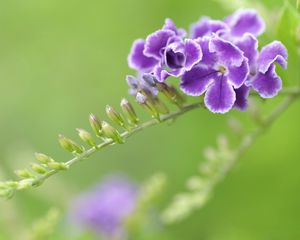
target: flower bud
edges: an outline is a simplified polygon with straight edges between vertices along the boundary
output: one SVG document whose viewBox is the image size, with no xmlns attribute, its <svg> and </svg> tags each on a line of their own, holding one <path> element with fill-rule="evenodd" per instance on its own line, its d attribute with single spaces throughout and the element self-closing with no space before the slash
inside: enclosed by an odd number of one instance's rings
<svg viewBox="0 0 300 240">
<path fill-rule="evenodd" d="M 102 127 L 100 122 L 97 117 L 93 114 L 90 114 L 89 119 L 90 124 L 93 130 L 99 138 L 102 134 Z"/>
<path fill-rule="evenodd" d="M 68 167 L 65 163 L 55 162 L 50 162 L 46 165 L 50 168 L 56 170 L 67 170 L 68 168 Z"/>
<path fill-rule="evenodd" d="M 123 143 L 123 141 L 120 134 L 119 133 L 116 129 L 106 122 L 104 120 L 102 123 L 102 129 L 105 136 L 112 139 L 113 140 L 118 143 Z"/>
<path fill-rule="evenodd" d="M 76 143 L 60 134 L 59 137 L 59 142 L 62 147 L 66 150 L 70 152 L 80 154 L 84 151 L 82 147 Z"/>
<path fill-rule="evenodd" d="M 160 120 L 159 112 L 157 110 L 154 106 L 150 98 L 145 95 L 144 93 L 138 92 L 136 96 L 136 99 L 139 104 L 144 107 L 144 108 L 152 117 L 157 119 Z"/>
<path fill-rule="evenodd" d="M 35 156 L 36 160 L 44 164 L 47 164 L 49 162 L 54 161 L 52 158 L 42 153 L 35 153 Z"/>
<path fill-rule="evenodd" d="M 28 188 L 32 187 L 32 186 L 34 179 L 30 179 L 31 178 L 27 179 L 24 179 L 18 182 L 18 184 L 17 189 L 20 190 L 28 189 Z"/>
<path fill-rule="evenodd" d="M 33 178 L 33 174 L 31 173 L 26 169 L 21 169 L 23 170 L 16 170 L 15 173 L 18 177 L 23 178 Z"/>
<path fill-rule="evenodd" d="M 92 137 L 90 133 L 83 129 L 80 129 L 78 128 L 76 129 L 80 138 L 89 145 L 93 147 L 96 147 L 97 145 L 95 141 Z"/>
<path fill-rule="evenodd" d="M 165 104 L 157 97 L 153 99 L 153 103 L 155 108 L 159 113 L 164 114 L 168 114 L 169 112 L 169 110 Z"/>
<path fill-rule="evenodd" d="M 38 164 L 32 164 L 31 167 L 33 171 L 39 174 L 45 174 L 47 171 L 45 168 Z"/>
<path fill-rule="evenodd" d="M 136 99 L 139 104 L 145 104 L 147 100 L 147 97 L 143 94 L 140 92 L 138 92 L 136 96 Z"/>
<path fill-rule="evenodd" d="M 16 181 L 7 181 L 3 184 L 5 184 L 7 188 L 17 188 L 18 184 L 18 182 Z"/>
<path fill-rule="evenodd" d="M 151 87 L 156 87 L 157 80 L 156 79 L 152 74 L 146 73 L 143 75 L 143 80 Z"/>
<path fill-rule="evenodd" d="M 136 125 L 138 124 L 139 120 L 132 105 L 128 102 L 128 100 L 124 98 L 121 102 L 120 105 L 122 109 L 122 110 L 126 115 L 128 119 L 129 123 Z"/>
<path fill-rule="evenodd" d="M 167 85 L 166 83 L 157 83 L 157 88 L 160 92 L 164 94 L 167 99 L 172 103 L 178 105 L 180 108 L 182 105 L 185 101 L 184 97 L 179 93 L 175 87 Z"/>
<path fill-rule="evenodd" d="M 122 116 L 112 107 L 108 105 L 106 107 L 106 112 L 108 117 L 114 122 L 122 127 L 125 125 L 125 122 Z"/>
</svg>

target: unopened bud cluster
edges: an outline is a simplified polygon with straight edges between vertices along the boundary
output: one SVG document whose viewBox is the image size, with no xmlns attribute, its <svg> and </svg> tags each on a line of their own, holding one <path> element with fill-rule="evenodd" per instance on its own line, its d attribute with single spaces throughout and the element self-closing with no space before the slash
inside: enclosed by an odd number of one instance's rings
<svg viewBox="0 0 300 240">
<path fill-rule="evenodd" d="M 143 74 L 143 76 L 139 79 L 135 77 L 131 76 L 127 76 L 127 82 L 130 88 L 129 92 L 135 97 L 137 101 L 151 116 L 159 121 L 160 119 L 160 115 L 169 114 L 169 109 L 162 99 L 160 98 L 159 93 L 165 97 L 167 101 L 181 108 L 185 102 L 185 98 L 179 92 L 175 87 L 166 83 L 158 82 L 155 77 L 151 74 Z"/>
<path fill-rule="evenodd" d="M 44 154 L 40 153 L 36 153 L 35 156 L 37 162 L 31 164 L 29 169 L 20 169 L 15 171 L 15 173 L 20 179 L 16 181 L 12 181 L 0 182 L 0 196 L 7 198 L 11 198 L 17 190 L 22 190 L 40 185 L 42 182 L 42 178 L 39 177 L 49 174 L 52 171 L 66 170 L 68 168 L 65 163 L 57 162 L 50 157 Z"/>
<path fill-rule="evenodd" d="M 105 110 L 107 117 L 110 121 L 100 119 L 94 114 L 90 114 L 89 121 L 92 132 L 90 132 L 82 128 L 77 128 L 77 133 L 80 140 L 90 148 L 87 149 L 80 143 L 69 138 L 62 134 L 59 134 L 58 141 L 61 147 L 72 154 L 73 158 L 67 162 L 57 162 L 52 158 L 42 153 L 35 153 L 36 162 L 32 163 L 28 169 L 21 169 L 14 172 L 21 179 L 17 181 L 0 182 L 0 196 L 11 198 L 17 190 L 21 190 L 40 185 L 47 177 L 60 170 L 67 170 L 72 164 L 78 160 L 84 159 L 88 157 L 90 153 L 107 145 L 111 145 L 116 143 L 120 144 L 124 143 L 125 138 L 130 132 L 139 127 L 139 119 L 133 106 L 125 97 L 120 103 L 121 112 L 120 112 L 110 105 L 107 105 Z M 160 121 L 160 115 L 169 113 L 168 108 L 156 94 L 152 94 L 149 90 L 140 88 L 137 93 L 136 98 L 137 102 L 145 108 L 147 112 Z M 145 80 L 150 85 L 164 94 L 171 102 L 176 104 L 184 102 L 175 88 L 164 83 L 158 83 L 155 79 L 148 76 Z"/>
</svg>

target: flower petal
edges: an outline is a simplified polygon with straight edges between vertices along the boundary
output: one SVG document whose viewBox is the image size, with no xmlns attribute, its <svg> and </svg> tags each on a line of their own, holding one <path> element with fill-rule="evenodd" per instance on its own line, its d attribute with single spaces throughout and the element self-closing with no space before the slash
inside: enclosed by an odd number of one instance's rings
<svg viewBox="0 0 300 240">
<path fill-rule="evenodd" d="M 154 77 L 156 78 L 158 82 L 162 82 L 171 75 L 163 68 L 163 67 L 158 64 L 158 65 L 155 66 L 153 70 Z"/>
<path fill-rule="evenodd" d="M 209 85 L 213 82 L 217 75 L 217 72 L 213 69 L 206 67 L 208 66 L 202 65 L 197 65 L 189 71 L 184 73 L 181 79 L 180 87 L 183 92 L 188 95 L 193 96 L 199 96 L 203 94 L 207 89 Z"/>
<path fill-rule="evenodd" d="M 143 54 L 145 44 L 145 40 L 141 39 L 137 39 L 133 44 L 130 52 L 128 58 L 128 66 L 132 68 L 139 71 L 146 71 L 154 67 L 155 64 L 157 64 L 157 60 L 151 57 L 148 57 Z"/>
<path fill-rule="evenodd" d="M 213 67 L 215 64 L 217 60 L 217 56 L 216 53 L 211 53 L 209 50 L 209 43 L 211 39 L 210 37 L 202 37 L 204 38 L 199 38 L 196 40 L 195 41 L 200 45 L 202 52 L 202 59 L 200 63 L 209 66 Z"/>
<path fill-rule="evenodd" d="M 186 59 L 185 55 L 185 51 L 184 44 L 182 41 L 177 41 L 167 45 L 165 52 L 164 50 L 164 62 L 168 68 L 172 69 L 176 69 L 181 68 L 183 67 Z"/>
<path fill-rule="evenodd" d="M 238 67 L 232 66 L 228 67 L 228 73 L 227 77 L 229 82 L 235 87 L 233 88 L 238 88 L 244 83 L 247 78 L 249 73 L 249 68 L 248 61 L 249 60 L 245 59 L 242 64 L 242 65 Z"/>
<path fill-rule="evenodd" d="M 214 83 L 210 85 L 206 93 L 204 100 L 206 106 L 211 112 L 216 113 L 225 113 L 229 111 L 233 106 L 236 98 L 234 88 L 228 83 L 227 78 L 221 75 L 218 78 Z"/>
<path fill-rule="evenodd" d="M 236 39 L 235 44 L 244 54 L 244 55 L 248 60 L 249 65 L 252 73 L 253 70 L 254 72 L 255 67 L 255 63 L 257 59 L 258 55 L 258 42 L 256 38 L 256 37 L 251 34 L 246 33 L 240 38 Z"/>
<path fill-rule="evenodd" d="M 247 109 L 248 105 L 248 100 L 247 100 L 249 95 L 250 89 L 250 88 L 245 85 L 243 85 L 239 88 L 234 90 L 236 94 L 236 99 L 234 105 L 234 107 L 242 111 L 245 111 Z"/>
<path fill-rule="evenodd" d="M 250 33 L 256 36 L 257 36 L 263 33 L 265 29 L 265 24 L 263 20 L 254 9 L 242 9 L 238 10 L 230 16 L 225 19 L 225 22 L 230 26 L 232 35 L 235 36 L 239 37 L 246 33 Z"/>
<path fill-rule="evenodd" d="M 241 66 L 244 60 L 243 52 L 237 47 L 230 42 L 225 40 L 218 37 L 214 37 L 210 41 L 208 46 L 211 53 L 216 53 L 218 57 L 218 59 L 220 63 L 225 65 L 226 66 Z"/>
<path fill-rule="evenodd" d="M 170 18 L 166 18 L 165 21 L 165 23 L 162 29 L 165 30 L 170 30 L 174 32 L 177 36 L 182 37 L 186 36 L 186 33 L 184 29 L 180 28 L 178 29 L 175 24 Z"/>
<path fill-rule="evenodd" d="M 282 82 L 280 77 L 276 74 L 275 70 L 275 66 L 274 64 L 270 66 L 269 70 L 265 73 L 258 72 L 258 73 L 251 81 L 251 85 L 255 91 L 257 91 L 261 97 L 266 98 L 271 98 L 275 96 L 281 90 L 282 86 Z"/>
<path fill-rule="evenodd" d="M 191 68 L 201 60 L 203 55 L 202 52 L 200 45 L 193 40 L 190 39 L 186 39 L 185 42 L 184 46 L 185 50 L 185 56 L 186 60 L 185 64 L 185 68 L 187 71 L 191 70 Z"/>
<path fill-rule="evenodd" d="M 274 62 L 276 62 L 280 65 L 285 69 L 286 69 L 287 65 L 287 61 L 286 61 L 288 56 L 287 51 L 285 47 L 282 43 L 278 41 L 275 41 L 263 47 L 259 56 L 258 61 L 258 71 L 262 73 L 266 73 L 270 67 Z"/>
<path fill-rule="evenodd" d="M 190 35 L 192 39 L 199 38 L 197 37 L 209 36 L 213 33 L 216 33 L 222 30 L 228 30 L 228 26 L 223 22 L 218 20 L 213 20 L 208 17 L 201 17 L 199 21 L 191 25 Z"/>
<path fill-rule="evenodd" d="M 149 35 L 146 39 L 145 48 L 143 52 L 146 56 L 155 58 L 158 60 L 160 60 L 162 56 L 162 52 L 163 48 L 165 48 L 168 43 L 170 39 L 170 38 L 175 36 L 175 34 L 173 31 L 169 30 L 159 30 Z"/>
</svg>

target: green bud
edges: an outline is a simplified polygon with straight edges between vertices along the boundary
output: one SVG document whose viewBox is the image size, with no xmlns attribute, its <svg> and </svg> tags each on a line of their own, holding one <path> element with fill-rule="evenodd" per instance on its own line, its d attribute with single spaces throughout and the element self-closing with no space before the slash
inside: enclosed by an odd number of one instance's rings
<svg viewBox="0 0 300 240">
<path fill-rule="evenodd" d="M 297 0 L 297 4 L 296 7 L 297 5 L 297 9 L 300 13 L 300 0 Z"/>
<path fill-rule="evenodd" d="M 182 96 L 174 86 L 167 85 L 166 83 L 157 83 L 157 88 L 170 102 L 179 106 L 180 108 L 185 101 L 184 97 Z"/>
<path fill-rule="evenodd" d="M 116 142 L 119 143 L 123 143 L 123 141 L 120 134 L 119 133 L 116 129 L 106 122 L 104 121 L 103 120 L 102 125 L 103 129 L 102 129 L 105 136 L 112 139 Z"/>
<path fill-rule="evenodd" d="M 169 90 L 173 96 L 174 101 L 179 105 L 181 105 L 185 103 L 186 102 L 186 98 L 179 92 L 177 88 L 176 88 L 172 85 L 167 86 L 169 87 Z"/>
<path fill-rule="evenodd" d="M 82 147 L 73 141 L 65 137 L 61 134 L 59 136 L 59 142 L 62 147 L 66 150 L 70 152 L 80 154 L 84 151 L 83 147 Z"/>
<path fill-rule="evenodd" d="M 96 147 L 97 145 L 95 141 L 92 137 L 92 135 L 88 132 L 86 130 L 77 128 L 78 129 L 76 129 L 80 138 L 89 145 L 93 147 Z"/>
<path fill-rule="evenodd" d="M 27 170 L 28 169 L 25 169 L 21 170 L 17 170 L 16 169 L 15 174 L 21 178 L 32 178 L 33 176 L 34 175 Z"/>
<path fill-rule="evenodd" d="M 49 162 L 54 161 L 52 158 L 42 153 L 35 153 L 35 156 L 36 160 L 44 164 L 47 164 Z"/>
<path fill-rule="evenodd" d="M 31 187 L 32 187 L 32 186 L 34 179 L 24 179 L 18 182 L 17 190 L 22 190 L 27 189 Z"/>
<path fill-rule="evenodd" d="M 122 127 L 124 127 L 125 123 L 124 119 L 115 109 L 108 105 L 106 107 L 106 112 L 108 117 L 114 122 Z"/>
<path fill-rule="evenodd" d="M 98 137 L 102 136 L 102 126 L 99 120 L 96 115 L 92 114 L 90 114 L 89 119 L 90 124 L 93 130 L 96 134 Z"/>
<path fill-rule="evenodd" d="M 156 98 L 153 99 L 153 104 L 155 108 L 159 113 L 163 114 L 167 114 L 169 113 L 169 109 L 167 107 L 160 99 L 156 97 Z"/>
<path fill-rule="evenodd" d="M 46 165 L 50 168 L 56 170 L 67 170 L 68 168 L 68 166 L 64 163 L 54 162 L 50 162 Z"/>
<path fill-rule="evenodd" d="M 145 93 L 138 92 L 136 96 L 136 99 L 139 104 L 154 118 L 155 118 L 159 121 L 160 121 L 160 117 L 159 113 L 155 107 L 153 101 L 150 96 L 146 96 Z"/>
<path fill-rule="evenodd" d="M 123 98 L 120 104 L 121 107 L 123 112 L 125 113 L 128 118 L 129 123 L 132 124 L 137 125 L 139 121 L 139 120 L 133 107 L 128 101 L 128 100 L 124 98 L 124 100 Z"/>
<path fill-rule="evenodd" d="M 45 168 L 38 164 L 32 164 L 31 166 L 32 170 L 36 172 L 37 173 L 41 174 L 45 174 L 47 171 Z"/>
<path fill-rule="evenodd" d="M 18 182 L 16 181 L 7 181 L 3 182 L 0 182 L 0 189 L 15 188 L 17 188 L 18 184 Z"/>
</svg>

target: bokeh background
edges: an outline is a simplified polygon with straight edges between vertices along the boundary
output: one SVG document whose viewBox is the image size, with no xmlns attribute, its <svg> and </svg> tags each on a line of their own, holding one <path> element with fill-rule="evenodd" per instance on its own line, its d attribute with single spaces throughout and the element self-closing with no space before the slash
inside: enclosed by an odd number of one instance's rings
<svg viewBox="0 0 300 240">
<path fill-rule="evenodd" d="M 122 97 L 128 94 L 124 75 L 134 73 L 127 66 L 127 56 L 133 40 L 142 37 L 162 26 L 165 17 L 171 17 L 178 26 L 187 28 L 202 15 L 208 15 L 214 18 L 222 18 L 231 11 L 215 1 L 183 0 L 128 0 L 124 1 L 38 0 L 0 0 L 0 9 L 0 176 L 1 180 L 12 178 L 14 169 L 25 167 L 32 161 L 34 152 L 44 152 L 59 160 L 69 160 L 69 155 L 60 148 L 56 140 L 58 133 L 77 139 L 75 127 L 88 128 L 87 115 L 92 112 L 104 117 L 104 108 L 107 103 L 117 107 Z M 214 240 L 235 240 L 300 239 L 300 173 L 300 130 L 300 102 L 297 102 L 261 137 L 224 181 L 217 187 L 214 196 L 204 208 L 195 212 L 188 220 L 165 229 L 165 239 Z M 172 126 L 162 125 L 146 130 L 131 138 L 125 145 L 109 148 L 93 156 L 90 160 L 77 165 L 69 171 L 51 178 L 40 188 L 18 193 L 11 201 L 0 200 L 0 239 L 22 239 L 22 233 L 38 218 L 44 216 L 51 206 L 55 206 L 65 211 L 73 197 L 89 188 L 105 175 L 117 172 L 124 172 L 137 182 L 147 180 L 154 172 L 164 172 L 168 175 L 169 183 L 160 206 L 165 206 L 175 192 L 183 191 L 186 178 L 195 173 L 202 158 L 203 147 L 215 144 L 216 137 L 221 133 L 229 133 L 226 121 L 233 116 L 244 122 L 248 130 L 252 129 L 249 114 L 235 111 L 225 115 L 215 115 L 205 111 L 196 110 L 179 119 Z M 281 75 L 288 80 L 299 78 L 299 68 L 294 49 L 290 49 L 289 70 Z M 268 10 L 276 12 L 284 3 L 280 0 L 266 0 L 253 2 L 254 7 L 257 3 L 266 5 Z M 266 113 L 283 99 L 279 96 L 277 99 L 258 103 Z M 67 239 L 62 220 L 51 239 Z M 274 37 L 275 25 L 261 39 L 262 43 L 270 42 Z"/>
</svg>

